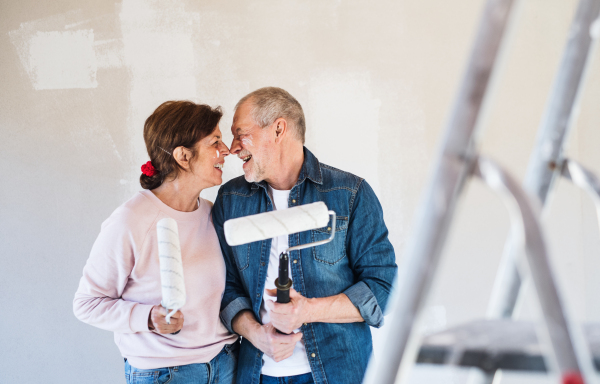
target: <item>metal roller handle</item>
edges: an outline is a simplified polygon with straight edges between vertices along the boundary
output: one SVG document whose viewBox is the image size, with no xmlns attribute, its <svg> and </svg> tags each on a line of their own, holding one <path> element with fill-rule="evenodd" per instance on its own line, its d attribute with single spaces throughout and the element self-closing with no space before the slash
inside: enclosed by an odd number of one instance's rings
<svg viewBox="0 0 600 384">
<path fill-rule="evenodd" d="M 167 324 L 171 324 L 170 320 L 171 318 L 179 309 L 172 309 L 170 313 L 169 310 L 169 309 L 163 306 L 166 309 L 167 313 L 165 320 Z M 178 334 L 181 330 L 181 329 L 177 331 L 170 334 L 174 335 Z"/>
<path fill-rule="evenodd" d="M 331 236 L 327 239 L 314 242 L 290 247 L 284 252 L 289 254 L 292 251 L 296 250 L 300 250 L 311 247 L 314 247 L 328 243 L 333 240 L 335 236 L 335 232 L 336 224 L 337 217 L 335 212 L 329 209 L 328 214 L 332 217 L 331 232 Z"/>
</svg>

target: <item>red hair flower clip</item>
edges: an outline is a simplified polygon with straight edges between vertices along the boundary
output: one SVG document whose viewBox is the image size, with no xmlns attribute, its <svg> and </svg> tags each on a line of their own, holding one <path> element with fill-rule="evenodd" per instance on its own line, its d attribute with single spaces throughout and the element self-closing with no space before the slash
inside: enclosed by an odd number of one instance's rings
<svg viewBox="0 0 600 384">
<path fill-rule="evenodd" d="M 152 164 L 151 161 L 148 161 L 148 162 L 142 165 L 141 168 L 142 173 L 147 176 L 150 177 L 154 176 L 157 173 L 156 170 Z"/>
</svg>

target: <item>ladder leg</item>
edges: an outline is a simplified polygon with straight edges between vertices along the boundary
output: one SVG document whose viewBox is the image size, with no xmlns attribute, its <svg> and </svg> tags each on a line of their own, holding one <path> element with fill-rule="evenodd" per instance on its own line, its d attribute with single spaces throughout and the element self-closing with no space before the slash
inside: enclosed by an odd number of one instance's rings
<svg viewBox="0 0 600 384">
<path fill-rule="evenodd" d="M 527 258 L 533 280 L 541 306 L 548 337 L 552 347 L 558 368 L 564 383 L 570 377 L 573 383 L 583 383 L 581 366 L 579 361 L 588 355 L 582 351 L 577 351 L 573 339 L 573 334 L 563 305 L 560 299 L 555 278 L 554 278 L 548 255 L 538 219 L 539 215 L 532 207 L 525 192 L 510 176 L 494 163 L 484 158 L 480 158 L 475 169 L 476 174 L 480 177 L 493 189 L 497 191 L 509 209 L 513 223 L 522 223 L 523 235 Z"/>
<path fill-rule="evenodd" d="M 563 55 L 559 70 L 555 79 L 549 100 L 539 129 L 535 147 L 530 159 L 524 183 L 525 190 L 539 199 L 540 203 L 544 206 L 558 172 L 552 165 L 561 163 L 564 145 L 567 139 L 584 76 L 593 45 L 590 29 L 595 20 L 599 17 L 600 7 L 600 0 L 581 0 L 570 28 L 569 37 Z M 503 257 L 494 286 L 487 313 L 489 317 L 512 317 L 515 305 L 520 291 L 521 282 L 515 262 L 513 239 L 510 235 Z"/>
<path fill-rule="evenodd" d="M 384 330 L 386 343 L 375 364 L 370 364 L 363 383 L 374 384 L 394 384 L 398 374 L 404 378 L 406 364 L 414 364 L 417 349 L 414 343 L 409 343 L 412 330 L 430 286 L 453 213 L 457 198 L 467 178 L 471 173 L 475 157 L 475 142 L 477 121 L 509 15 L 514 0 L 488 0 L 485 6 L 474 46 L 438 152 L 438 157 L 434 163 L 434 172 L 420 206 L 414 234 L 411 238 L 397 279 L 395 292 L 390 299 L 390 307 L 393 314 L 389 325 Z"/>
</svg>

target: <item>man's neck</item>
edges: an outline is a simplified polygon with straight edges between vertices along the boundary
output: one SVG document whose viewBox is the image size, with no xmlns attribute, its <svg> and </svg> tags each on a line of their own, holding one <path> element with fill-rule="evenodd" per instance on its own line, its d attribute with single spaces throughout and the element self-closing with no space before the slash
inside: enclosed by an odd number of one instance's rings
<svg viewBox="0 0 600 384">
<path fill-rule="evenodd" d="M 281 155 L 279 171 L 275 176 L 265 180 L 274 190 L 291 190 L 298 180 L 304 161 L 303 146 L 293 148 L 293 150 L 286 151 L 285 155 Z"/>
</svg>

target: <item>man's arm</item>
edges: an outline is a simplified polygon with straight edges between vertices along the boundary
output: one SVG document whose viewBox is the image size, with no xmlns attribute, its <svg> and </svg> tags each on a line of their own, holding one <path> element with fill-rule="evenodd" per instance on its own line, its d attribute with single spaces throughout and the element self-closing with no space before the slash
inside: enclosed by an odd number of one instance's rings
<svg viewBox="0 0 600 384">
<path fill-rule="evenodd" d="M 348 288 L 344 292 L 359 311 L 365 322 L 374 327 L 378 328 L 383 325 L 383 315 L 397 272 L 397 268 L 394 250 L 388 238 L 388 231 L 384 221 L 382 208 L 374 192 L 365 180 L 360 183 L 350 215 L 347 237 L 347 245 L 349 261 L 357 282 Z"/>
<path fill-rule="evenodd" d="M 347 254 L 357 282 L 340 294 L 323 298 L 307 299 L 291 289 L 289 304 L 280 304 L 266 300 L 266 304 L 271 310 L 271 322 L 284 333 L 297 328 L 304 323 L 313 322 L 344 323 L 366 321 L 370 326 L 379 327 L 383 324 L 383 313 L 397 270 L 394 251 L 388 237 L 388 232 L 384 222 L 382 209 L 374 192 L 368 184 L 363 180 L 357 192 L 349 219 L 347 238 Z M 276 291 L 272 290 L 274 296 Z"/>
<path fill-rule="evenodd" d="M 226 284 L 221 303 L 220 313 L 220 317 L 224 325 L 230 332 L 235 333 L 232 324 L 232 320 L 240 311 L 247 310 L 251 310 L 252 306 L 247 293 L 241 283 L 241 278 L 235 262 L 232 248 L 226 242 L 223 229 L 223 224 L 225 219 L 223 202 L 222 187 L 219 191 L 212 210 L 212 219 L 219 241 L 226 267 Z"/>
<path fill-rule="evenodd" d="M 290 333 L 305 323 L 321 322 L 328 323 L 342 323 L 363 322 L 364 320 L 357 308 L 344 293 L 332 296 L 320 298 L 306 298 L 292 288 L 290 290 L 290 303 L 283 304 L 275 302 L 271 300 L 265 299 L 265 304 L 271 311 L 270 315 L 272 324 L 280 331 L 286 333 Z M 267 290 L 270 296 L 276 296 L 276 289 Z"/>
</svg>

